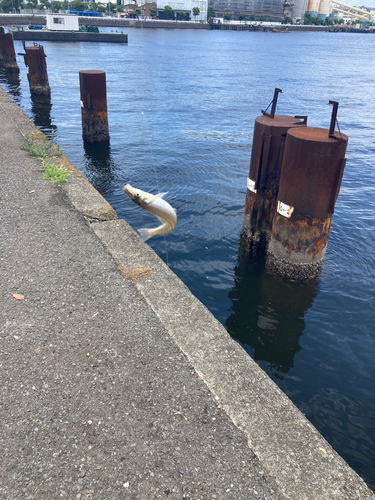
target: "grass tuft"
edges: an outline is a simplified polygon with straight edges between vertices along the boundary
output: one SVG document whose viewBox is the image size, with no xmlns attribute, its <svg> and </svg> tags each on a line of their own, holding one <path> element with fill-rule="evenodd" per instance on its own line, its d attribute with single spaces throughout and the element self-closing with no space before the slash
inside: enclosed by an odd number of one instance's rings
<svg viewBox="0 0 375 500">
<path fill-rule="evenodd" d="M 34 136 L 26 137 L 20 149 L 28 152 L 32 156 L 37 157 L 42 164 L 42 169 L 45 172 L 43 177 L 51 180 L 51 182 L 58 185 L 62 185 L 68 181 L 69 173 L 64 167 L 47 161 L 47 158 L 52 158 L 61 157 L 63 153 L 59 145 L 55 146 L 53 143 L 54 138 L 54 134 L 52 133 L 51 141 L 41 140 L 36 140 Z"/>
<path fill-rule="evenodd" d="M 67 182 L 69 176 L 69 172 L 64 168 L 58 165 L 51 163 L 44 163 L 42 168 L 45 172 L 43 176 L 43 178 L 50 179 L 52 183 L 59 185 L 61 185 Z"/>
<path fill-rule="evenodd" d="M 61 157 L 63 152 L 58 143 L 56 147 L 53 143 L 54 137 L 53 133 L 51 141 L 44 141 L 36 140 L 33 136 L 29 137 L 25 137 L 24 141 L 20 149 L 26 151 L 32 156 L 36 156 L 41 162 L 47 157 Z"/>
</svg>

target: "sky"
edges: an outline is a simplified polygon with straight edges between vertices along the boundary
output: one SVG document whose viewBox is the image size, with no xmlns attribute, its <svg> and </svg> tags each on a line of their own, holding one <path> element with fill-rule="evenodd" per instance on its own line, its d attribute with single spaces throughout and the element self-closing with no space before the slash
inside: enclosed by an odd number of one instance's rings
<svg viewBox="0 0 375 500">
<path fill-rule="evenodd" d="M 361 3 L 358 3 L 358 0 L 339 0 L 340 2 L 345 3 L 349 5 L 359 7 L 359 8 L 364 6 L 373 8 L 375 11 L 375 0 L 361 0 Z"/>
</svg>

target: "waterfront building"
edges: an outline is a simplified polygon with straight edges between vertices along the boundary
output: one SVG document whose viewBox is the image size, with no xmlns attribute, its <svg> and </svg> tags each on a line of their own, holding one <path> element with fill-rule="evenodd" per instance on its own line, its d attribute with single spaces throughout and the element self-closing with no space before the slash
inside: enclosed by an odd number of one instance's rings
<svg viewBox="0 0 375 500">
<path fill-rule="evenodd" d="M 209 0 L 208 5 L 213 7 L 217 17 L 222 17 L 226 14 L 230 15 L 232 19 L 238 19 L 239 14 L 243 13 L 247 16 L 254 14 L 258 20 L 260 16 L 266 17 L 266 20 L 270 20 L 277 21 L 285 16 L 285 9 L 286 5 L 284 0 Z M 286 6 L 289 7 L 292 1 Z"/>
<path fill-rule="evenodd" d="M 132 4 L 133 10 L 136 8 L 140 8 L 145 16 L 149 18 L 149 7 L 153 5 L 157 7 L 158 11 L 157 19 L 168 19 L 164 12 L 165 6 L 169 6 L 175 11 L 173 20 L 188 20 L 207 21 L 207 0 L 157 0 L 152 3 L 143 0 L 139 0 L 138 5 Z M 194 17 L 193 10 L 194 7 L 198 7 L 200 12 L 198 16 Z M 180 13 L 184 12 L 185 17 L 181 17 Z"/>
</svg>

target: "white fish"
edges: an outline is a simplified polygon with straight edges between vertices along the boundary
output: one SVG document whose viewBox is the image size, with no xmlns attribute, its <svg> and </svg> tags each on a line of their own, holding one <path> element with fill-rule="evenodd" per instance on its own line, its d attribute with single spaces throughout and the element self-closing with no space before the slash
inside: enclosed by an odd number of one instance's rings
<svg viewBox="0 0 375 500">
<path fill-rule="evenodd" d="M 163 193 L 154 195 L 135 188 L 128 184 L 126 184 L 122 189 L 132 201 L 148 212 L 156 216 L 161 223 L 160 226 L 152 229 L 146 228 L 139 229 L 140 239 L 142 243 L 146 241 L 153 236 L 171 233 L 176 225 L 177 221 L 177 216 L 176 212 L 170 204 L 162 198 L 168 193 Z"/>
</svg>

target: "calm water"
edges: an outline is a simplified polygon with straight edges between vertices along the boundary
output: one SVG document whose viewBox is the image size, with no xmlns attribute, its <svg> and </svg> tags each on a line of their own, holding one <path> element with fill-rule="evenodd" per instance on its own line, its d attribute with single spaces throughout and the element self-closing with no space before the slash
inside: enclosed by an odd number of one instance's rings
<svg viewBox="0 0 375 500">
<path fill-rule="evenodd" d="M 375 290 L 374 267 L 375 259 L 374 176 L 375 154 L 373 119 L 375 115 L 374 93 L 375 67 L 373 60 L 374 36 L 362 34 L 298 33 L 282 34 L 237 32 L 142 30 L 130 29 L 128 46 L 81 43 L 44 43 L 52 92 L 51 99 L 30 98 L 25 68 L 19 56 L 20 80 L 0 72 L 1 82 L 38 126 L 49 135 L 55 128 L 58 141 L 69 158 L 134 228 L 155 225 L 156 220 L 128 201 L 120 187 L 127 182 L 150 192 L 169 191 L 167 199 L 177 209 L 179 220 L 173 235 L 151 239 L 150 244 L 192 291 L 227 328 L 232 335 L 286 393 L 343 457 L 371 486 L 375 489 Z M 340 195 L 336 206 L 323 273 L 317 282 L 303 285 L 287 283 L 267 272 L 262 258 L 244 259 L 238 237 L 241 230 L 254 120 L 270 102 L 276 86 L 285 92 L 279 97 L 278 114 L 309 115 L 309 125 L 329 128 L 331 109 L 327 104 L 329 100 L 338 100 L 340 129 L 349 136 L 348 159 Z M 78 70 L 97 69 L 106 71 L 110 133 L 110 146 L 84 148 L 81 135 Z M 22 52 L 21 42 L 16 42 L 16 52 Z"/>
</svg>

